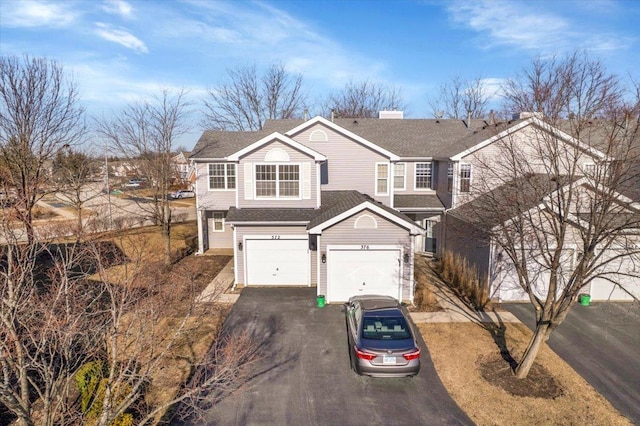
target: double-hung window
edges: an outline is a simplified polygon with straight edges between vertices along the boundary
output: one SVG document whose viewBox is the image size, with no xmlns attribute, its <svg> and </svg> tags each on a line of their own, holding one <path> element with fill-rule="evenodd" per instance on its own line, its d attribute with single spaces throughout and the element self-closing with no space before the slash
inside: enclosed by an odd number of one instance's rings
<svg viewBox="0 0 640 426">
<path fill-rule="evenodd" d="M 447 174 L 447 192 L 452 193 L 453 191 L 454 166 L 453 163 L 448 163 Z"/>
<path fill-rule="evenodd" d="M 224 213 L 220 212 L 214 212 L 213 215 L 213 231 L 216 232 L 224 232 Z"/>
<path fill-rule="evenodd" d="M 256 164 L 255 169 L 256 198 L 300 198 L 300 166 L 297 164 Z"/>
<path fill-rule="evenodd" d="M 432 184 L 432 167 L 431 163 L 416 163 L 415 168 L 415 189 L 430 189 Z"/>
<path fill-rule="evenodd" d="M 208 165 L 209 189 L 216 190 L 228 190 L 236 188 L 236 164 L 220 163 L 213 163 Z"/>
<path fill-rule="evenodd" d="M 396 163 L 394 166 L 394 189 L 399 190 L 406 190 L 405 177 L 405 170 L 406 168 L 405 163 Z"/>
<path fill-rule="evenodd" d="M 460 192 L 470 192 L 471 182 L 472 169 L 471 164 L 460 164 Z"/>
<path fill-rule="evenodd" d="M 389 191 L 389 163 L 376 163 L 376 188 L 375 195 L 387 195 Z"/>
</svg>

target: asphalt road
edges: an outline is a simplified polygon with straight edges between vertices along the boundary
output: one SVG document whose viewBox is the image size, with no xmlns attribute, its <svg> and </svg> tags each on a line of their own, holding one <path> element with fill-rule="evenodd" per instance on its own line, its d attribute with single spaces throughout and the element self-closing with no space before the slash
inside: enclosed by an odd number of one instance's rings
<svg viewBox="0 0 640 426">
<path fill-rule="evenodd" d="M 323 308 L 316 308 L 316 288 L 245 288 L 224 325 L 232 329 L 250 329 L 263 344 L 261 362 L 256 366 L 251 380 L 240 390 L 223 400 L 210 411 L 206 420 L 207 425 L 440 425 L 473 424 L 450 397 L 438 378 L 424 342 L 420 341 L 422 352 L 422 370 L 415 378 L 387 379 L 360 377 L 350 370 L 344 315 L 342 305 L 328 305 Z"/>
<path fill-rule="evenodd" d="M 616 408 L 636 425 L 640 425 L 640 303 L 623 303 L 603 302 L 593 303 L 589 306 L 574 305 L 565 320 L 550 337 L 548 344 L 561 357 Z M 503 304 L 502 306 L 515 315 L 530 328 L 534 328 L 535 320 L 532 306 L 528 304 Z"/>
</svg>

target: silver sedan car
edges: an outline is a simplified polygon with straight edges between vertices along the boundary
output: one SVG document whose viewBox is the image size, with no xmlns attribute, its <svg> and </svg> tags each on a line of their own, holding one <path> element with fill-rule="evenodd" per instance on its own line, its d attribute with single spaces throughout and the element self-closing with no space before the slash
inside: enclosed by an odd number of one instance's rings
<svg viewBox="0 0 640 426">
<path fill-rule="evenodd" d="M 416 342 L 410 321 L 406 318 L 405 310 L 395 299 L 387 296 L 353 296 L 346 305 L 346 319 L 350 353 L 351 366 L 359 374 L 377 377 L 401 377 L 417 375 L 420 369 L 420 349 Z"/>
</svg>

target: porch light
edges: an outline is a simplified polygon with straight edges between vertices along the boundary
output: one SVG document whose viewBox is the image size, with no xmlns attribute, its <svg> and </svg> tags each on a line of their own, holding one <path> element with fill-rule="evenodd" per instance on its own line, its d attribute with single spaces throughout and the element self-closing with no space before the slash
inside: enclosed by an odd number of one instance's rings
<svg viewBox="0 0 640 426">
<path fill-rule="evenodd" d="M 243 249 L 243 245 L 242 241 L 239 241 L 238 244 L 238 251 L 242 251 Z"/>
<path fill-rule="evenodd" d="M 326 262 L 326 253 L 322 253 L 321 257 L 321 261 L 324 265 Z"/>
<path fill-rule="evenodd" d="M 404 262 L 405 263 L 409 263 L 410 259 L 409 253 L 405 253 L 403 258 Z"/>
</svg>

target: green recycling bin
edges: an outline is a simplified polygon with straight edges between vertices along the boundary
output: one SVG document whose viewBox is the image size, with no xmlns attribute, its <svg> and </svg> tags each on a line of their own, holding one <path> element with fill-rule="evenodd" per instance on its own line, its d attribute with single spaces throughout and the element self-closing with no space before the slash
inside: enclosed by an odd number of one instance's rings
<svg viewBox="0 0 640 426">
<path fill-rule="evenodd" d="M 579 301 L 580 305 L 585 306 L 589 306 L 590 304 L 590 295 L 588 294 L 581 294 L 579 297 Z"/>
<path fill-rule="evenodd" d="M 325 306 L 325 296 L 323 295 L 318 295 L 317 298 L 317 307 L 319 307 L 321 308 Z"/>
</svg>

